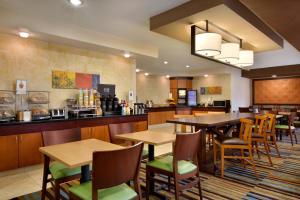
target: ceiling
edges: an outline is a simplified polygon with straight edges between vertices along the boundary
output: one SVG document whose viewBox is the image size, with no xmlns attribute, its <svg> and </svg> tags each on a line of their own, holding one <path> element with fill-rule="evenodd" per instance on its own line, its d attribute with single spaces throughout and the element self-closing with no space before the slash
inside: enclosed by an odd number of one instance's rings
<svg viewBox="0 0 300 200">
<path fill-rule="evenodd" d="M 80 47 L 106 51 L 114 54 L 121 55 L 125 50 L 133 53 L 137 63 L 137 67 L 143 71 L 151 74 L 168 75 L 201 75 L 212 71 L 221 73 L 227 70 L 231 67 L 202 58 L 190 55 L 190 45 L 186 43 L 149 31 L 149 19 L 151 17 L 189 1 L 187 0 L 121 0 L 84 0 L 83 6 L 76 8 L 70 5 L 67 0 L 28 0 L 24 1 L 16 0 L 0 0 L 0 32 L 15 34 L 20 30 L 27 30 L 32 33 L 32 37 L 53 42 L 69 44 Z M 167 65 L 162 64 L 165 61 L 169 61 Z M 186 65 L 192 66 L 186 69 Z"/>
<path fill-rule="evenodd" d="M 250 9 L 254 11 L 257 15 L 272 27 L 283 37 L 291 44 L 300 51 L 300 36 L 299 38 L 300 30 L 300 19 L 299 15 L 300 7 L 300 0 L 239 0 Z"/>
</svg>

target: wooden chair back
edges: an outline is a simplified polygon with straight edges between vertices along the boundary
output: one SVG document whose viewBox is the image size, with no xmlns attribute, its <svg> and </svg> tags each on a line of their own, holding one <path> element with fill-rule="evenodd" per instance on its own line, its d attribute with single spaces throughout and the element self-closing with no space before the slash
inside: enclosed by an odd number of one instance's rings
<svg viewBox="0 0 300 200">
<path fill-rule="evenodd" d="M 121 144 L 125 142 L 124 140 L 118 139 L 117 140 L 116 135 L 128 133 L 130 133 L 134 132 L 134 124 L 132 123 L 119 123 L 117 124 L 110 124 L 108 125 L 109 127 L 110 141 L 115 144 Z"/>
<path fill-rule="evenodd" d="M 81 131 L 78 127 L 77 129 L 67 129 L 63 130 L 47 131 L 43 131 L 42 134 L 42 138 L 43 146 L 48 146 L 53 145 L 66 143 L 71 142 L 80 141 L 81 139 Z"/>
<path fill-rule="evenodd" d="M 267 127 L 267 122 L 268 124 L 267 118 L 269 118 L 265 115 L 256 115 L 255 118 L 255 127 L 254 132 L 259 134 L 260 135 L 265 135 L 265 134 Z"/>
<path fill-rule="evenodd" d="M 193 161 L 197 156 L 198 150 L 199 152 L 200 136 L 200 130 L 194 133 L 176 134 L 176 138 L 174 150 L 173 167 L 177 168 L 177 162 L 181 160 L 191 160 Z"/>
<path fill-rule="evenodd" d="M 240 129 L 240 139 L 246 141 L 251 145 L 252 132 L 253 126 L 253 121 L 249 119 L 243 118 L 240 119 L 241 124 Z"/>
<path fill-rule="evenodd" d="M 115 186 L 134 180 L 135 184 L 138 184 L 139 178 L 140 165 L 142 156 L 143 143 L 139 143 L 133 146 L 119 150 L 109 151 L 101 151 L 93 153 L 93 161 L 92 184 L 92 199 L 94 200 L 98 199 L 98 190 Z"/>
<path fill-rule="evenodd" d="M 266 114 L 268 122 L 267 129 L 265 130 L 270 131 L 272 132 L 275 131 L 276 118 L 276 114 L 269 113 L 267 114 Z"/>
</svg>

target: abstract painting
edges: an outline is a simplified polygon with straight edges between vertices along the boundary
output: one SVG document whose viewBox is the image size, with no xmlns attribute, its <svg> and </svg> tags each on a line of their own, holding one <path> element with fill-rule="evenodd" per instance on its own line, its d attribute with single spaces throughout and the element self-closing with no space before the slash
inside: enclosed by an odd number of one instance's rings
<svg viewBox="0 0 300 200">
<path fill-rule="evenodd" d="M 200 87 L 200 94 L 203 95 L 221 95 L 222 93 L 222 87 L 218 86 L 214 86 L 216 87 Z"/>
<path fill-rule="evenodd" d="M 75 74 L 74 72 L 58 71 L 54 70 L 56 71 L 52 71 L 52 88 L 59 89 L 74 89 L 75 87 Z"/>
<path fill-rule="evenodd" d="M 53 71 L 52 72 L 52 88 L 61 89 L 97 89 L 97 85 L 100 84 L 100 76 L 99 74 L 95 74 L 77 73 L 73 72 L 59 71 L 55 70 Z"/>
</svg>

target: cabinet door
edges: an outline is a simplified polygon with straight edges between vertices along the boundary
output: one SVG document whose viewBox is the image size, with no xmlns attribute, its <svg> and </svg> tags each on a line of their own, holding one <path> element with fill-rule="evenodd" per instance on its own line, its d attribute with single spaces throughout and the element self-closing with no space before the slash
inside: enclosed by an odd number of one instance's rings
<svg viewBox="0 0 300 200">
<path fill-rule="evenodd" d="M 91 128 L 89 127 L 85 128 L 81 128 L 81 139 L 83 140 L 87 139 L 91 139 L 92 137 Z"/>
<path fill-rule="evenodd" d="M 136 132 L 140 131 L 144 131 L 148 129 L 148 126 L 147 121 L 138 121 L 140 122 L 135 122 L 135 130 Z"/>
<path fill-rule="evenodd" d="M 171 94 L 172 92 L 172 97 L 177 104 L 177 100 L 178 96 L 177 98 L 178 93 L 177 95 L 177 89 L 170 89 Z"/>
<path fill-rule="evenodd" d="M 18 166 L 18 136 L 16 135 L 13 135 L 9 136 L 0 136 L 0 171 L 8 170 L 17 168 Z"/>
<path fill-rule="evenodd" d="M 21 134 L 17 137 L 19 137 L 19 167 L 23 167 L 36 164 L 42 163 L 42 155 L 39 151 L 39 149 L 42 145 L 42 140 L 41 133 L 30 133 L 26 134 Z"/>
<path fill-rule="evenodd" d="M 187 89 L 190 89 L 191 91 L 192 87 L 192 80 L 187 80 Z"/>
<path fill-rule="evenodd" d="M 187 80 L 183 80 L 182 79 L 178 80 L 178 88 L 187 88 Z"/>
<path fill-rule="evenodd" d="M 92 137 L 93 138 L 105 141 L 110 142 L 110 139 L 108 127 L 106 124 L 105 126 L 101 126 L 91 127 L 91 131 Z"/>
<path fill-rule="evenodd" d="M 170 80 L 170 89 L 177 89 L 177 80 Z"/>
</svg>

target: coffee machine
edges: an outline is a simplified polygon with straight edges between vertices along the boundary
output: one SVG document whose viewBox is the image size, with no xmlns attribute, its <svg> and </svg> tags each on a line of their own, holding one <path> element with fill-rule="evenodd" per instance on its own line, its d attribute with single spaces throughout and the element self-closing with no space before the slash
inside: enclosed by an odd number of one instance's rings
<svg viewBox="0 0 300 200">
<path fill-rule="evenodd" d="M 101 108 L 103 112 L 103 115 L 120 115 L 121 113 L 121 109 L 119 103 L 119 99 L 116 97 L 115 92 L 115 85 L 109 84 L 99 84 L 98 87 L 98 91 L 101 95 L 101 100 L 100 98 L 101 104 Z"/>
</svg>

